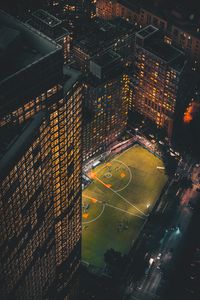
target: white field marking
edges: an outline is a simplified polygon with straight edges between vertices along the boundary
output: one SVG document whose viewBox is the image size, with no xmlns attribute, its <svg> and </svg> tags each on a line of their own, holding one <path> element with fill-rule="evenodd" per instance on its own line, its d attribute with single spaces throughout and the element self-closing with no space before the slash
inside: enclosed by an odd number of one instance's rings
<svg viewBox="0 0 200 300">
<path fill-rule="evenodd" d="M 137 210 L 139 212 L 146 217 L 149 216 L 147 215 L 139 209 L 129 201 L 121 195 L 116 191 L 109 187 L 107 187 L 122 199 Z M 128 148 L 128 149 L 121 153 L 118 157 L 118 158 L 122 155 L 126 153 L 126 152 L 130 150 L 130 148 Z M 104 166 L 95 173 L 101 172 L 99 171 L 106 167 L 106 165 Z"/>
<path fill-rule="evenodd" d="M 89 221 L 82 221 L 83 224 L 86 224 L 91 223 L 96 221 L 100 218 L 103 213 L 105 209 L 105 206 L 107 206 L 115 209 L 120 211 L 131 215 L 139 218 L 144 220 L 145 218 L 136 214 L 129 212 L 127 212 L 127 211 L 112 205 L 107 203 L 104 203 L 103 206 L 103 208 L 100 214 L 95 218 Z M 102 203 L 103 203 L 103 202 L 97 199 L 97 202 Z"/>
<path fill-rule="evenodd" d="M 122 164 L 128 169 L 129 173 L 129 180 L 127 184 L 123 187 L 120 189 L 114 191 L 119 192 L 125 189 L 130 183 L 132 179 L 132 174 L 130 169 L 126 164 L 119 160 L 112 160 L 113 162 L 115 161 L 120 163 L 121 164 Z M 97 171 L 96 170 L 96 174 L 97 174 L 104 169 L 107 165 L 104 166 Z M 107 174 L 106 172 L 104 175 Z M 110 179 L 112 177 L 111 175 Z M 110 178 L 108 177 L 107 177 L 108 179 Z"/>
<path fill-rule="evenodd" d="M 124 197 L 114 190 L 112 188 L 108 187 L 107 188 L 111 190 L 122 199 L 137 210 L 139 212 L 146 217 L 149 216 L 147 215 L 142 211 L 139 209 Z"/>
<path fill-rule="evenodd" d="M 121 195 L 116 191 L 111 188 L 112 187 L 106 187 L 115 193 L 116 194 L 122 199 L 137 210 L 139 212 L 146 217 L 149 216 L 147 215 L 139 209 L 129 201 Z"/>
<path fill-rule="evenodd" d="M 109 162 L 106 162 L 104 166 L 103 166 L 98 170 L 95 172 L 96 174 L 100 172 L 102 170 L 107 167 L 107 163 Z"/>
<path fill-rule="evenodd" d="M 149 216 L 147 215 L 142 211 L 139 209 L 124 197 L 110 187 L 106 187 L 109 189 L 117 195 L 126 202 L 133 207 L 139 212 L 146 217 Z"/>
<path fill-rule="evenodd" d="M 87 265 L 88 267 L 90 264 L 90 263 L 84 260 L 80 260 L 83 261 L 81 262 Z"/>
<path fill-rule="evenodd" d="M 136 146 L 137 145 L 133 145 L 133 146 L 127 149 L 118 155 L 115 156 L 118 158 L 130 150 Z"/>
<path fill-rule="evenodd" d="M 132 147 L 127 149 L 118 155 L 116 155 L 116 158 L 118 158 L 130 150 L 136 146 L 137 145 L 133 145 Z M 105 165 L 97 171 L 95 172 L 98 173 L 106 167 L 108 162 L 105 162 Z M 110 163 L 113 161 L 114 160 L 111 160 Z"/>
<path fill-rule="evenodd" d="M 113 160 L 116 161 L 122 164 L 128 169 L 129 173 L 129 180 L 127 184 L 122 188 L 114 191 L 119 192 L 125 189 L 130 183 L 132 179 L 132 173 L 130 169 L 126 164 L 119 160 Z"/>
<path fill-rule="evenodd" d="M 107 203 L 105 205 L 120 211 L 131 215 L 142 219 L 144 220 L 145 218 L 141 216 L 135 214 L 122 209 L 115 206 L 111 205 Z"/>
<path fill-rule="evenodd" d="M 88 224 L 98 220 L 101 216 L 103 213 L 105 209 L 105 204 L 103 204 L 103 206 L 102 210 L 99 215 L 95 218 L 89 221 L 82 221 L 83 224 Z"/>
</svg>

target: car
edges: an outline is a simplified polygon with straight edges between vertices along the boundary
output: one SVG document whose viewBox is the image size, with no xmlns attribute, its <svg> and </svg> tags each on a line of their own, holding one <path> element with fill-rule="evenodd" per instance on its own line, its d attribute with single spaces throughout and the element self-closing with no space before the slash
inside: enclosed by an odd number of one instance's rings
<svg viewBox="0 0 200 300">
<path fill-rule="evenodd" d="M 174 156 L 176 155 L 172 152 L 170 152 L 171 157 L 172 156 Z"/>
<path fill-rule="evenodd" d="M 158 260 L 160 260 L 162 255 L 160 252 L 157 257 Z"/>
<path fill-rule="evenodd" d="M 160 267 L 160 263 L 159 266 L 158 264 L 156 268 L 159 270 L 162 269 Z"/>
</svg>

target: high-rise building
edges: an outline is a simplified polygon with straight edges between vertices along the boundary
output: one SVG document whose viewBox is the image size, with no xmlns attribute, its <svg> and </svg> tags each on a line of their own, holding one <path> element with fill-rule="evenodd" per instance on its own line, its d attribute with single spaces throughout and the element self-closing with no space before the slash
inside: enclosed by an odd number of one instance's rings
<svg viewBox="0 0 200 300">
<path fill-rule="evenodd" d="M 97 16 L 107 19 L 110 19 L 119 16 L 129 21 L 142 27 L 149 25 L 153 25 L 163 31 L 165 35 L 165 40 L 169 43 L 184 50 L 189 55 L 192 65 L 193 71 L 200 67 L 200 25 L 199 21 L 200 17 L 200 7 L 198 1 L 194 0 L 189 1 L 187 0 L 180 1 L 176 0 L 167 0 L 169 1 L 161 0 L 109 0 L 97 0 Z"/>
<path fill-rule="evenodd" d="M 83 159 L 86 160 L 95 155 L 99 154 L 107 149 L 109 145 L 110 145 L 118 139 L 125 128 L 127 123 L 128 105 L 128 81 L 129 79 L 127 75 L 123 75 L 120 69 L 121 65 L 120 56 L 113 51 L 109 50 L 102 54 L 94 57 L 90 62 L 90 74 L 87 78 L 84 85 L 85 87 L 84 108 L 83 141 Z"/>
<path fill-rule="evenodd" d="M 54 282 L 56 274 L 56 250 L 54 228 L 53 182 L 53 175 L 51 148 L 51 134 L 50 127 L 45 117 L 45 113 L 39 111 L 36 116 L 21 125 L 0 127 L 1 141 L 1 157 L 0 161 L 1 173 L 1 189 L 0 193 L 1 209 L 1 273 L 0 277 L 1 283 L 1 299 L 42 299 L 47 293 L 50 286 Z"/>
<path fill-rule="evenodd" d="M 0 56 L 1 71 L 0 76 L 0 132 L 1 136 L 0 159 L 1 174 L 0 179 L 0 249 L 0 270 L 0 291 L 2 299 L 42 299 L 47 298 L 62 299 L 60 295 L 67 291 L 80 264 L 81 244 L 81 202 L 82 124 L 82 86 L 79 79 L 81 73 L 63 66 L 62 47 L 29 26 L 22 23 L 0 11 L 0 46 L 2 50 Z"/>
<path fill-rule="evenodd" d="M 56 17 L 44 10 L 40 9 L 38 10 L 33 12 L 27 23 L 46 35 L 62 46 L 63 50 L 64 62 L 65 63 L 68 61 L 69 57 L 71 38 L 68 30 L 63 26 L 63 22 Z"/>
<path fill-rule="evenodd" d="M 173 128 L 173 123 L 175 111 L 179 101 L 184 101 L 184 97 L 182 98 L 181 96 L 184 90 L 182 87 L 183 78 L 186 67 L 186 57 L 181 51 L 163 42 L 163 38 L 160 34 L 158 29 L 150 25 L 136 33 L 135 44 L 135 70 L 134 80 L 135 86 L 130 104 L 130 110 L 135 110 L 155 123 L 158 127 L 165 128 L 169 136 L 171 137 Z"/>
</svg>

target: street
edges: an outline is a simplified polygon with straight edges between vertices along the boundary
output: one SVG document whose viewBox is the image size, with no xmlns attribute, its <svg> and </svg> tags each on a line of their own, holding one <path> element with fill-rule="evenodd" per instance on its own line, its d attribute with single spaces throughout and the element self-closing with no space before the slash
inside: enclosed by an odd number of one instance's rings
<svg viewBox="0 0 200 300">
<path fill-rule="evenodd" d="M 191 199 L 197 199 L 200 193 L 196 191 L 199 186 L 199 176 L 200 168 L 195 167 L 192 169 L 188 167 L 188 172 L 191 173 L 191 177 L 193 181 L 193 185 L 191 189 L 188 189 L 183 192 L 180 198 L 180 203 L 178 208 L 175 214 L 170 227 L 166 229 L 164 235 L 160 241 L 159 246 L 156 252 L 151 254 L 151 258 L 149 261 L 149 267 L 142 279 L 136 284 L 135 282 L 131 282 L 127 288 L 126 297 L 123 299 L 138 300 L 152 300 L 161 299 L 162 288 L 165 284 L 165 276 L 171 269 L 173 262 L 176 258 L 178 254 L 182 244 L 184 241 L 184 234 L 188 227 L 193 213 L 192 207 L 191 209 L 188 204 Z M 178 300 L 177 298 L 172 300 Z"/>
</svg>

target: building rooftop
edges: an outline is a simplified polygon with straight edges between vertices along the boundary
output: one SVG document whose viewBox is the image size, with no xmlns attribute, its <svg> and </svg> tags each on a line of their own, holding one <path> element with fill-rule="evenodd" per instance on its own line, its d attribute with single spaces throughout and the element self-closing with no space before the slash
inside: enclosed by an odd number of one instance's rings
<svg viewBox="0 0 200 300">
<path fill-rule="evenodd" d="M 100 55 L 95 55 L 97 56 L 93 57 L 92 61 L 94 62 L 101 67 L 104 67 L 114 62 L 119 61 L 121 57 L 120 56 L 120 55 L 115 52 L 111 50 L 109 50 Z"/>
<path fill-rule="evenodd" d="M 167 63 L 178 72 L 182 72 L 181 71 L 185 65 L 186 59 L 186 57 L 184 53 L 178 49 L 168 44 L 163 41 L 163 36 L 161 35 L 159 30 L 155 27 L 151 25 L 149 25 L 136 33 L 137 43 L 138 46 L 141 47 L 146 50 L 150 53 L 156 56 L 161 59 Z"/>
<path fill-rule="evenodd" d="M 114 43 L 120 38 L 130 34 L 137 31 L 137 27 L 124 20 L 120 18 L 116 18 L 112 20 L 103 20 L 99 19 L 95 20 L 94 25 L 93 23 L 92 29 L 90 28 L 88 33 L 83 37 L 74 41 L 74 46 L 78 48 L 81 48 L 82 51 L 91 56 L 95 55 L 97 53 L 103 49 L 107 48 Z"/>
<path fill-rule="evenodd" d="M 30 19 L 25 23 L 31 26 L 45 35 L 51 39 L 52 39 L 58 43 L 61 39 L 65 37 L 70 35 L 69 31 L 66 28 L 62 27 L 59 26 L 58 28 L 56 27 L 52 28 L 52 30 L 51 32 L 46 29 L 40 25 L 38 24 L 36 24 L 35 20 L 31 19 Z"/>
<path fill-rule="evenodd" d="M 127 7 L 133 11 L 138 12 L 141 6 L 141 0 L 132 0 L 134 1 L 128 0 L 118 0 L 119 3 L 126 7 Z"/>
<path fill-rule="evenodd" d="M 16 30 L 5 26 L 1 26 L 0 29 L 0 55 L 3 55 L 4 53 L 4 51 L 8 51 L 9 47 L 12 47 L 13 42 L 19 38 L 20 36 L 20 32 Z"/>
<path fill-rule="evenodd" d="M 32 13 L 31 17 L 27 22 L 27 24 L 31 25 L 34 29 L 35 28 L 49 37 L 58 42 L 61 38 L 62 38 L 69 35 L 69 31 L 64 27 L 62 25 L 62 21 L 57 18 L 46 11 L 41 9 Z"/>
<path fill-rule="evenodd" d="M 142 38 L 147 38 L 151 36 L 153 34 L 154 34 L 159 31 L 159 29 L 151 25 L 148 26 L 142 29 L 136 33 L 136 36 L 138 36 Z"/>
<path fill-rule="evenodd" d="M 152 43 L 150 42 L 145 45 L 144 48 L 145 49 L 154 55 L 165 61 L 167 63 L 178 72 L 181 72 L 185 65 L 186 59 L 186 58 L 183 52 L 176 48 L 161 41 L 153 41 Z"/>
<path fill-rule="evenodd" d="M 144 48 L 150 51 L 150 52 L 164 60 L 164 61 L 169 62 L 176 59 L 182 55 L 184 55 L 184 53 L 176 48 L 170 45 L 165 43 L 158 40 L 159 41 L 152 41 L 152 44 L 150 40 L 144 47 Z"/>
<path fill-rule="evenodd" d="M 147 10 L 160 17 L 168 21 L 172 24 L 196 36 L 200 37 L 200 9 L 199 0 L 189 0 L 191 1 L 185 0 L 118 0 L 118 2 L 127 7 L 133 11 L 138 11 L 142 8 Z"/>
<path fill-rule="evenodd" d="M 1 68 L 0 77 L 0 83 L 5 81 L 11 76 L 13 76 L 17 73 L 29 67 L 33 64 L 41 60 L 45 57 L 61 49 L 61 47 L 51 40 L 42 34 L 31 27 L 22 23 L 13 17 L 10 16 L 4 12 L 0 10 L 0 70 Z"/>
<path fill-rule="evenodd" d="M 69 92 L 72 87 L 80 78 L 82 73 L 79 71 L 75 69 L 67 67 L 68 66 L 64 66 L 63 68 L 64 82 L 63 89 L 64 87 L 64 93 L 65 95 Z"/>
<path fill-rule="evenodd" d="M 95 86 L 104 82 L 107 80 L 113 79 L 119 76 L 121 76 L 122 72 L 122 69 L 121 56 L 114 51 L 110 49 L 101 54 L 98 54 L 91 59 L 90 62 L 90 72 L 87 77 L 87 82 Z"/>
<path fill-rule="evenodd" d="M 41 9 L 38 10 L 32 13 L 33 16 L 41 22 L 50 27 L 52 27 L 52 28 L 62 24 L 62 21 L 57 18 L 54 16 L 48 13 L 48 12 Z"/>
</svg>

